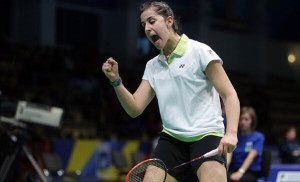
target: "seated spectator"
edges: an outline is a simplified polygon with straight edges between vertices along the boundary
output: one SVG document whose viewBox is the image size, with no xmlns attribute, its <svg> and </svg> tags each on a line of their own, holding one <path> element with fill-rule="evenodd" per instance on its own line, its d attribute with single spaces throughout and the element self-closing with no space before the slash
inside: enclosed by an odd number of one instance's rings
<svg viewBox="0 0 300 182">
<path fill-rule="evenodd" d="M 228 175 L 228 182 L 234 181 L 245 182 L 254 182 L 258 180 L 261 167 L 262 155 L 264 140 L 265 138 L 263 134 L 257 131 L 255 131 L 257 123 L 257 119 L 255 110 L 251 107 L 242 107 L 241 110 L 239 125 L 238 134 L 238 143 L 236 148 L 233 153 L 228 153 L 228 164 L 229 168 Z"/>
<path fill-rule="evenodd" d="M 296 141 L 297 133 L 295 126 L 289 126 L 285 132 L 284 138 L 285 136 L 285 140 L 280 146 L 280 152 L 281 162 L 286 163 L 300 163 L 300 149 L 299 145 Z"/>
</svg>

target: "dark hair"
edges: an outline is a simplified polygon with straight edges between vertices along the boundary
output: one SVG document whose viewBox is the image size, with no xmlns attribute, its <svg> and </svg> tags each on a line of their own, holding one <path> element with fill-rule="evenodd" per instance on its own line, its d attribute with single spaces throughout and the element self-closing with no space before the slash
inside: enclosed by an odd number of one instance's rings
<svg viewBox="0 0 300 182">
<path fill-rule="evenodd" d="M 145 2 L 140 5 L 140 10 L 142 14 L 145 10 L 146 10 L 151 7 L 155 7 L 157 13 L 165 18 L 167 18 L 169 16 L 173 17 L 174 21 L 172 26 L 173 30 L 177 33 L 179 33 L 179 21 L 176 19 L 173 11 L 167 3 L 163 1 L 149 1 Z"/>
<path fill-rule="evenodd" d="M 251 119 L 252 123 L 251 121 L 251 127 L 252 131 L 256 129 L 257 123 L 257 116 L 254 108 L 250 106 L 245 106 L 241 108 L 240 116 L 241 115 L 245 113 L 248 113 L 250 115 Z"/>
</svg>

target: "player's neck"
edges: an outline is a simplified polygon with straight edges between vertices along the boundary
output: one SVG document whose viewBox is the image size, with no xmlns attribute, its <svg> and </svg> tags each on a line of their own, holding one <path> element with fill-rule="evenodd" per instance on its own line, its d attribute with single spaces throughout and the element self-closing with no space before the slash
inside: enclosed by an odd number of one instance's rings
<svg viewBox="0 0 300 182">
<path fill-rule="evenodd" d="M 169 39 L 166 45 L 163 49 L 163 51 L 164 55 L 168 58 L 169 56 L 175 49 L 180 40 L 180 36 L 176 33 L 174 34 L 172 34 Z"/>
</svg>

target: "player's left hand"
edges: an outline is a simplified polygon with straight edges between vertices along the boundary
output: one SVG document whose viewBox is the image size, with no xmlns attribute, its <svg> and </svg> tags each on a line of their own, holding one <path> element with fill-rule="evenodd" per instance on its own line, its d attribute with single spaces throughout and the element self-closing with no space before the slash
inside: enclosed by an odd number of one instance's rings
<svg viewBox="0 0 300 182">
<path fill-rule="evenodd" d="M 219 150 L 218 154 L 221 155 L 227 155 L 225 154 L 229 153 L 233 152 L 236 147 L 238 141 L 237 136 L 236 134 L 224 134 L 226 135 L 222 138 L 218 147 L 218 152 Z"/>
</svg>

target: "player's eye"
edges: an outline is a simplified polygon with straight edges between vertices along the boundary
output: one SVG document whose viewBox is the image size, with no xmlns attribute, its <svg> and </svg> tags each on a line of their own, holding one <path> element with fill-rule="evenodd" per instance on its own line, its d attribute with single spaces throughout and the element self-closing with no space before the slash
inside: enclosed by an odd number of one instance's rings
<svg viewBox="0 0 300 182">
<path fill-rule="evenodd" d="M 149 22 L 150 24 L 154 24 L 155 22 L 155 20 L 150 20 Z"/>
</svg>

